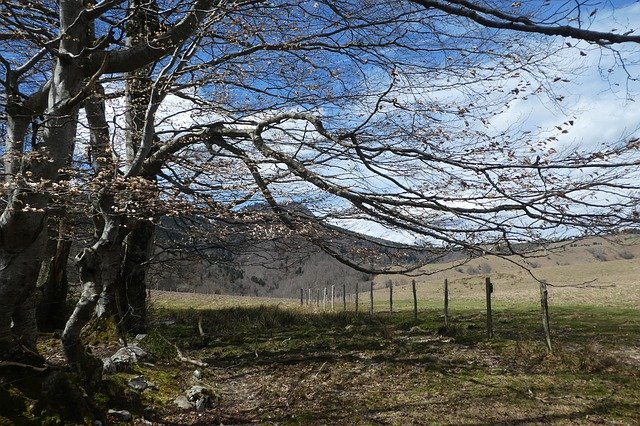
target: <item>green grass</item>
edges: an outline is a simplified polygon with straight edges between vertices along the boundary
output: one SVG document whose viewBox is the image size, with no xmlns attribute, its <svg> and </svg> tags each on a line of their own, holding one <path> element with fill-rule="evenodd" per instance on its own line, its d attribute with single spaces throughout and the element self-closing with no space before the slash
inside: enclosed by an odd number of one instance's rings
<svg viewBox="0 0 640 426">
<path fill-rule="evenodd" d="M 397 303 L 398 313 L 383 312 L 383 304 L 372 316 L 361 306 L 361 312 L 314 313 L 309 310 L 274 305 L 188 309 L 164 307 L 154 309 L 154 333 L 174 343 L 191 357 L 206 361 L 209 365 L 205 372 L 217 385 L 221 395 L 219 403 L 205 414 L 213 422 L 298 424 L 321 423 L 349 424 L 464 423 L 572 423 L 613 422 L 632 424 L 640 423 L 640 369 L 637 361 L 640 314 L 635 309 L 567 305 L 551 308 L 551 319 L 554 354 L 548 353 L 542 339 L 539 307 L 530 303 L 509 304 L 496 302 L 494 313 L 494 339 L 486 340 L 484 305 L 476 300 L 450 307 L 450 328 L 444 329 L 441 309 L 435 305 L 422 304 L 417 322 L 413 320 L 412 304 Z M 176 383 L 183 383 L 192 369 L 186 368 L 182 374 L 175 372 Z M 163 399 L 171 399 L 171 386 L 164 383 Z M 161 346 L 157 351 L 167 359 L 168 348 Z M 199 336 L 198 321 L 206 335 Z"/>
</svg>

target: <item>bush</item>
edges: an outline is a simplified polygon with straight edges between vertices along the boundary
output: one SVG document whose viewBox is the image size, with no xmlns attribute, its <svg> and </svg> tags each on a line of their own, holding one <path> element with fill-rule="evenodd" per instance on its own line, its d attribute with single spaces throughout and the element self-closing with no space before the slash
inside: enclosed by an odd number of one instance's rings
<svg viewBox="0 0 640 426">
<path fill-rule="evenodd" d="M 625 250 L 619 253 L 619 257 L 623 259 L 628 260 L 635 258 L 635 255 L 629 251 Z"/>
<path fill-rule="evenodd" d="M 591 249 L 587 251 L 592 254 L 596 260 L 604 262 L 604 261 L 608 261 L 607 255 L 605 253 L 602 249 L 596 250 L 598 249 Z"/>
</svg>

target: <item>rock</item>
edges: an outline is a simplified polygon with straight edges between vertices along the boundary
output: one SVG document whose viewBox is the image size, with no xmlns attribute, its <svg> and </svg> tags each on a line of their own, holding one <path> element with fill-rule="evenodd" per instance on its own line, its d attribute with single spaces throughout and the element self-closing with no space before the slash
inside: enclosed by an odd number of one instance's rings
<svg viewBox="0 0 640 426">
<path fill-rule="evenodd" d="M 193 381 L 197 381 L 196 382 L 201 380 L 203 376 L 202 372 L 200 370 L 196 369 L 192 374 L 192 377 Z"/>
<path fill-rule="evenodd" d="M 145 359 L 149 357 L 148 353 L 140 347 L 134 344 L 126 347 L 120 348 L 115 354 L 111 356 L 111 360 L 115 366 L 117 371 L 123 371 L 127 370 L 130 365 L 136 363 L 140 360 Z"/>
<path fill-rule="evenodd" d="M 417 326 L 413 326 L 409 331 L 411 333 L 415 334 L 424 333 L 424 331 L 421 327 Z"/>
<path fill-rule="evenodd" d="M 190 389 L 186 391 L 186 395 L 189 400 L 193 402 L 196 399 L 201 396 L 205 395 L 209 395 L 209 392 L 207 388 L 203 386 L 197 385 L 193 385 Z"/>
<path fill-rule="evenodd" d="M 139 342 L 145 339 L 148 335 L 146 334 L 137 334 L 134 338 L 135 341 Z"/>
<path fill-rule="evenodd" d="M 123 421 L 128 422 L 133 420 L 133 417 L 131 413 L 125 410 L 119 410 L 109 409 L 107 413 L 115 417 L 119 420 Z"/>
<path fill-rule="evenodd" d="M 149 388 L 156 388 L 155 384 L 146 380 L 142 375 L 131 378 L 128 382 L 128 385 L 134 389 L 138 390 L 139 391 L 143 391 Z"/>
<path fill-rule="evenodd" d="M 195 407 L 197 411 L 203 411 L 207 408 L 211 407 L 211 400 L 209 396 L 205 396 L 200 398 L 195 402 Z"/>
<path fill-rule="evenodd" d="M 195 385 L 190 388 L 186 393 L 187 400 L 191 402 L 195 407 L 198 411 L 202 411 L 212 405 L 211 401 L 210 392 L 205 386 Z"/>
<path fill-rule="evenodd" d="M 110 357 L 105 357 L 107 358 L 102 358 L 103 366 L 103 374 L 107 375 L 108 374 L 113 374 L 117 372 L 117 369 L 115 364 Z"/>
<path fill-rule="evenodd" d="M 191 409 L 195 406 L 187 399 L 187 397 L 183 395 L 179 395 L 174 401 L 174 402 L 179 408 L 184 409 Z"/>
</svg>

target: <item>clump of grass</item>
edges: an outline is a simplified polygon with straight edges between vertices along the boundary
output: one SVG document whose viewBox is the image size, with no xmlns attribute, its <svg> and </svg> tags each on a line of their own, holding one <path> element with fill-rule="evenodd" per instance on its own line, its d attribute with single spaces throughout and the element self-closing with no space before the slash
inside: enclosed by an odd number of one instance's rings
<svg viewBox="0 0 640 426">
<path fill-rule="evenodd" d="M 576 373 L 584 373 L 588 374 L 601 373 L 616 369 L 619 365 L 618 360 L 606 352 L 590 345 L 586 345 L 582 347 L 571 349 L 561 348 L 555 353 L 553 359 L 563 370 Z"/>
<path fill-rule="evenodd" d="M 82 338 L 85 343 L 95 346 L 118 342 L 119 337 L 117 327 L 113 316 L 106 319 L 100 319 L 94 318 L 89 323 L 82 331 Z"/>
<path fill-rule="evenodd" d="M 449 324 L 447 325 L 442 325 L 437 329 L 437 333 L 442 336 L 451 337 L 459 337 L 465 334 L 465 330 L 461 326 L 457 324 Z"/>
<path fill-rule="evenodd" d="M 150 331 L 150 332 L 144 340 L 142 344 L 146 350 L 147 350 L 152 354 L 155 359 L 162 361 L 167 361 L 176 357 L 176 349 L 171 345 L 158 329 L 155 329 Z"/>
<path fill-rule="evenodd" d="M 619 257 L 625 260 L 635 259 L 635 255 L 632 252 L 625 250 L 619 253 Z"/>
</svg>

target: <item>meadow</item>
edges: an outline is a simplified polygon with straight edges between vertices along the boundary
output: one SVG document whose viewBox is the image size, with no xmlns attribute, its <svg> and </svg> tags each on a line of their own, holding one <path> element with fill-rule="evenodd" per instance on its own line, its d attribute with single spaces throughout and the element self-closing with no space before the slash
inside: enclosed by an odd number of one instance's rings
<svg viewBox="0 0 640 426">
<path fill-rule="evenodd" d="M 370 315 L 368 286 L 360 296 L 360 312 L 354 313 L 353 299 L 344 312 L 341 299 L 336 301 L 333 313 L 329 305 L 301 306 L 297 299 L 244 298 L 183 293 L 154 292 L 151 297 L 155 325 L 146 343 L 158 359 L 153 367 L 142 367 L 130 374 L 144 374 L 160 384 L 157 390 L 140 395 L 138 416 L 169 424 L 601 424 L 640 424 L 640 288 L 636 282 L 638 266 L 634 245 L 608 249 L 605 242 L 584 242 L 564 254 L 548 253 L 527 271 L 501 259 L 482 258 L 433 274 L 413 277 L 379 276 L 375 278 L 374 313 Z M 216 391 L 215 405 L 201 412 L 179 410 L 172 403 L 178 389 L 186 387 L 195 368 L 202 370 L 204 382 Z M 532 275 L 550 282 L 552 354 L 545 346 L 542 333 L 538 286 Z M 494 338 L 488 340 L 485 333 L 484 278 L 490 276 L 496 288 L 493 296 Z M 450 286 L 450 326 L 443 326 L 442 283 L 446 276 Z M 174 344 L 192 359 L 207 362 L 207 368 L 176 362 Z M 414 318 L 410 280 L 415 279 L 420 307 L 417 322 Z M 606 250 L 609 260 L 588 259 L 593 247 Z M 394 313 L 389 312 L 387 281 L 394 281 Z M 615 250 L 625 251 L 622 258 Z"/>
<path fill-rule="evenodd" d="M 640 425 L 640 287 L 637 283 L 640 247 L 628 238 L 621 242 L 583 241 L 527 259 L 529 269 L 521 269 L 506 259 L 479 258 L 465 263 L 430 265 L 413 276 L 377 276 L 374 280 L 374 310 L 370 313 L 369 285 L 363 285 L 357 314 L 352 298 L 344 311 L 341 298 L 333 305 L 300 305 L 300 300 L 150 291 L 151 329 L 140 345 L 152 355 L 125 372 L 107 375 L 93 397 L 101 409 L 129 410 L 134 416 L 133 424 L 181 425 L 248 424 L 306 425 L 323 424 L 405 425 L 410 424 L 611 424 Z M 121 346 L 114 326 L 95 325 L 86 329 L 85 340 L 96 355 L 109 356 Z M 210 391 L 211 405 L 201 410 L 179 408 L 173 401 L 196 383 Z M 547 350 L 542 330 L 537 277 L 549 282 L 552 352 Z M 493 305 L 494 338 L 487 339 L 484 280 L 488 276 L 494 284 Z M 40 347 L 51 363 L 63 363 L 57 336 L 42 336 Z M 443 282 L 446 277 L 450 285 L 449 325 L 443 323 Z M 155 386 L 140 392 L 131 388 L 127 381 L 141 375 Z M 416 280 L 418 319 L 414 319 L 411 280 Z M 389 281 L 394 290 L 394 312 L 389 311 Z M 118 418 L 110 414 L 109 421 L 118 423 Z"/>
</svg>

